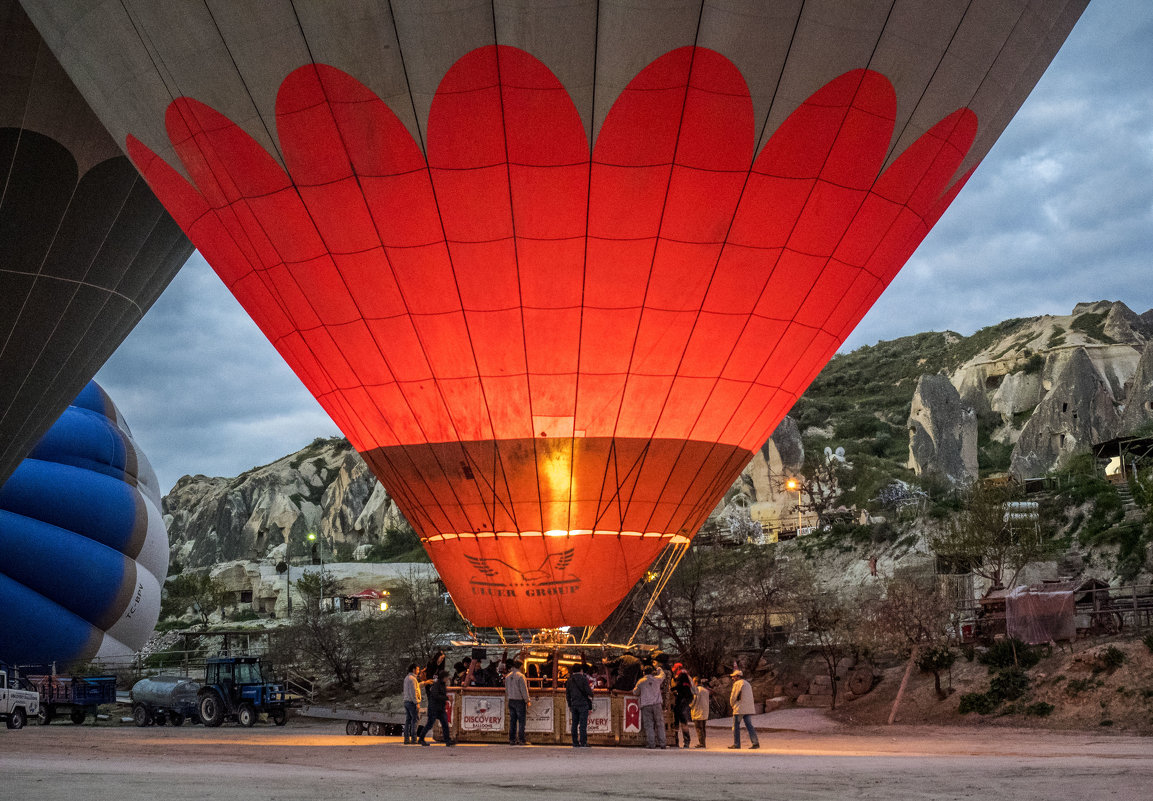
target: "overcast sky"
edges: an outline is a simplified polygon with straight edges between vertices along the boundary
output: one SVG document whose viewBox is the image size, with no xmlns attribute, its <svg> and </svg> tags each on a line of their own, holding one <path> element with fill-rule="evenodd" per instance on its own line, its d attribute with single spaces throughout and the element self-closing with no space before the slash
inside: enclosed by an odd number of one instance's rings
<svg viewBox="0 0 1153 801">
<path fill-rule="evenodd" d="M 955 202 L 846 343 L 844 350 L 927 330 L 952 330 L 963 334 L 1010 317 L 1069 313 L 1078 301 L 1121 300 L 1139 313 L 1153 307 L 1153 4 L 1147 0 L 1093 0 L 1040 83 Z M 155 467 L 164 492 L 184 474 L 232 476 L 295 451 L 317 437 L 340 433 L 197 253 L 97 377 L 127 418 L 137 440 Z"/>
</svg>

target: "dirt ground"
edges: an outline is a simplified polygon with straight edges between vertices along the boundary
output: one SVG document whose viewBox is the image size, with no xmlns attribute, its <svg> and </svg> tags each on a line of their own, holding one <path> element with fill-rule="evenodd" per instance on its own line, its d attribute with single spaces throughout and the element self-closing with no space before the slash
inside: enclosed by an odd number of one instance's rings
<svg viewBox="0 0 1153 801">
<path fill-rule="evenodd" d="M 935 691 L 932 675 L 913 672 L 898 714 L 897 723 L 974 727 L 1023 727 L 1046 731 L 1115 732 L 1153 736 L 1153 655 L 1140 639 L 1115 638 L 1110 640 L 1082 641 L 1054 649 L 1029 671 L 1030 687 L 1018 701 L 1003 704 L 986 716 L 972 712 L 962 715 L 958 710 L 962 694 L 989 690 L 989 667 L 959 656 L 950 673 L 942 674 L 942 682 L 949 696 L 940 700 Z M 887 721 L 905 666 L 888 668 L 870 693 L 842 705 L 832 716 L 849 725 L 882 725 Z M 1123 662 L 1114 668 L 1107 667 L 1106 651 L 1112 647 L 1123 653 Z M 1036 714 L 1039 703 L 1052 705 L 1052 711 L 1043 716 Z"/>
<path fill-rule="evenodd" d="M 763 730 L 760 751 L 730 751 L 724 730 L 711 730 L 709 749 L 650 751 L 620 748 L 575 749 L 551 746 L 462 745 L 455 748 L 403 746 L 397 737 L 346 736 L 341 725 L 294 719 L 287 726 L 147 728 L 108 724 L 30 726 L 20 731 L 0 730 L 0 797 L 6 800 L 105 798 L 117 801 L 228 798 L 236 801 L 392 798 L 420 801 L 451 799 L 538 799 L 550 794 L 571 801 L 586 799 L 869 799 L 1003 799 L 1049 801 L 1056 798 L 1146 799 L 1153 782 L 1153 740 L 1129 736 L 1006 730 L 992 738 L 969 729 L 901 726 L 886 728 L 834 725 L 831 731 Z"/>
</svg>

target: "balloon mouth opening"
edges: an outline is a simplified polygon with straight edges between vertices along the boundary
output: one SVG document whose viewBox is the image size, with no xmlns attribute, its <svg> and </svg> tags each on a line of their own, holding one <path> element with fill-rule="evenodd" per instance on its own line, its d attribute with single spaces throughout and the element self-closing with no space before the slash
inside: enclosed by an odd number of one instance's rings
<svg viewBox="0 0 1153 801">
<path fill-rule="evenodd" d="M 423 538 L 425 542 L 433 543 L 454 540 L 472 540 L 506 538 L 556 538 L 579 537 L 627 537 L 647 539 L 665 539 L 676 545 L 682 545 L 690 542 L 690 538 L 680 533 L 601 530 L 579 529 L 570 530 L 553 529 L 544 531 L 501 531 L 457 532 L 439 533 Z"/>
</svg>

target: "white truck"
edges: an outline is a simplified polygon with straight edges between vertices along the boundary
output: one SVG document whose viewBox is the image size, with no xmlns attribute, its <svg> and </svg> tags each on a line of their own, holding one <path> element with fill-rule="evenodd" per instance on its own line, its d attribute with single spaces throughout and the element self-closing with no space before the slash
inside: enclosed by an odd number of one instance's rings
<svg viewBox="0 0 1153 801">
<path fill-rule="evenodd" d="M 21 729 L 30 717 L 39 714 L 39 694 L 35 691 L 22 688 L 19 680 L 14 677 L 10 677 L 6 670 L 0 668 L 0 719 L 4 720 L 8 729 Z"/>
</svg>

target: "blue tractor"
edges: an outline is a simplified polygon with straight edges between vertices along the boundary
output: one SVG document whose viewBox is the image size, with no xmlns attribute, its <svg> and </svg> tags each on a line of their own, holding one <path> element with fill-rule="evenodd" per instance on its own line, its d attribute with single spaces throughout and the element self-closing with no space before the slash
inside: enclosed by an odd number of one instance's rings
<svg viewBox="0 0 1153 801">
<path fill-rule="evenodd" d="M 287 711 L 296 697 L 286 692 L 283 686 L 266 679 L 263 665 L 259 657 L 240 657 L 218 656 L 206 660 L 204 683 L 198 693 L 198 711 L 202 724 L 211 727 L 220 726 L 226 719 L 234 719 L 242 726 L 249 727 L 254 725 L 263 712 L 279 727 L 287 722 Z"/>
</svg>

